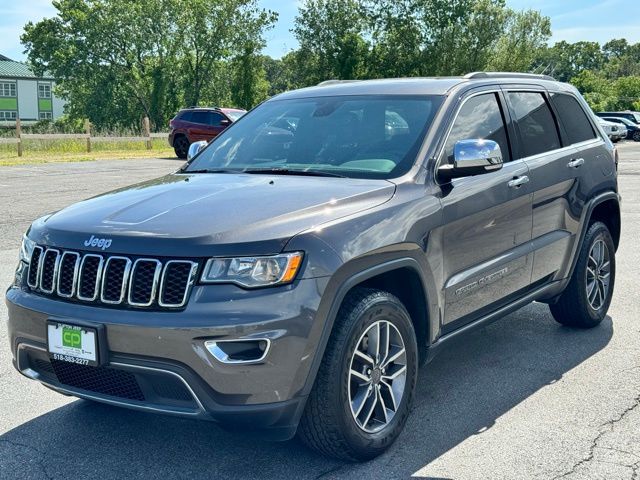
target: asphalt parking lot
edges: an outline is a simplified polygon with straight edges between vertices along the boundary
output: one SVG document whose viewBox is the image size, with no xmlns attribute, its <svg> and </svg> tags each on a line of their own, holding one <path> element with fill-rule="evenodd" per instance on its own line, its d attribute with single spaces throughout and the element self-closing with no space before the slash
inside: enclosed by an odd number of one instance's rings
<svg viewBox="0 0 640 480">
<path fill-rule="evenodd" d="M 294 441 L 269 444 L 246 435 L 224 432 L 211 423 L 156 416 L 64 397 L 20 376 L 12 367 L 5 323 L 4 287 L 10 283 L 22 234 L 34 218 L 94 194 L 174 171 L 181 163 L 170 159 L 49 164 L 33 166 L 0 167 L 0 349 L 0 479 L 127 478 L 328 478 L 533 479 L 640 479 L 640 296 L 635 268 L 640 261 L 640 143 L 621 142 L 620 189 L 623 196 L 623 233 L 618 255 L 616 290 L 608 316 L 599 328 L 587 331 L 570 330 L 555 323 L 544 304 L 530 305 L 459 341 L 421 371 L 415 405 L 402 436 L 386 454 L 366 464 L 347 464 L 321 457 Z"/>
</svg>

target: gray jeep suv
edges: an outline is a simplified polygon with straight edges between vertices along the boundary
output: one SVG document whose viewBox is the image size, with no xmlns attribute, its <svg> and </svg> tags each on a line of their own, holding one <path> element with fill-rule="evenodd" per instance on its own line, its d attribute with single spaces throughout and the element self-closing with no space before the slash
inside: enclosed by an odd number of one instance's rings
<svg viewBox="0 0 640 480">
<path fill-rule="evenodd" d="M 358 461 L 374 457 L 391 445 L 407 421 L 416 385 L 418 367 L 454 338 L 534 301 L 548 303 L 554 319 L 569 327 L 588 328 L 598 325 L 607 313 L 614 287 L 616 250 L 620 235 L 617 153 L 576 89 L 543 76 L 480 72 L 463 77 L 334 82 L 277 95 L 234 123 L 174 174 L 95 197 L 36 220 L 25 234 L 14 282 L 7 291 L 10 339 L 15 366 L 21 373 L 61 393 L 129 408 L 213 420 L 227 427 L 248 429 L 281 440 L 298 436 L 325 454 Z"/>
</svg>

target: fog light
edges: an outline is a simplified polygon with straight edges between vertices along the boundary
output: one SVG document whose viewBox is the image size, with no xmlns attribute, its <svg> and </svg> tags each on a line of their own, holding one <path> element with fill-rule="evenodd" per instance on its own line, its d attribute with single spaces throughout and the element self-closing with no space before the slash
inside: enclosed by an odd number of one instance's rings
<svg viewBox="0 0 640 480">
<path fill-rule="evenodd" d="M 269 339 L 261 338 L 257 339 L 221 340 L 213 340 L 205 341 L 205 346 L 214 358 L 220 362 L 226 364 L 245 364 L 262 362 L 267 355 L 270 348 L 271 342 Z"/>
</svg>

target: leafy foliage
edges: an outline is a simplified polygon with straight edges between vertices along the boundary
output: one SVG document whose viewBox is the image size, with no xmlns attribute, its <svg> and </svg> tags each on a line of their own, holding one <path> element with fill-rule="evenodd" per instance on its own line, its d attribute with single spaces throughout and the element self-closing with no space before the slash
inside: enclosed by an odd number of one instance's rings
<svg viewBox="0 0 640 480">
<path fill-rule="evenodd" d="M 560 42 L 547 47 L 551 32 L 550 19 L 533 10 L 516 11 L 506 6 L 505 0 L 302 0 L 292 30 L 300 46 L 277 60 L 261 54 L 265 33 L 277 21 L 277 13 L 258 8 L 256 0 L 53 0 L 58 16 L 27 24 L 22 39 L 32 65 L 38 71 L 48 70 L 57 80 L 57 93 L 68 100 L 66 113 L 71 120 L 88 117 L 99 128 L 137 127 L 143 115 L 149 116 L 155 129 L 162 129 L 176 110 L 187 105 L 211 104 L 249 108 L 282 91 L 313 85 L 328 79 L 357 79 L 390 77 L 459 75 L 478 70 L 519 71 L 553 74 L 558 80 L 574 82 L 594 109 L 640 109 L 640 43 L 633 45 L 620 38 L 601 45 L 595 42 Z"/>
<path fill-rule="evenodd" d="M 247 54 L 256 56 L 264 43 L 262 35 L 276 21 L 276 14 L 256 7 L 256 0 L 55 0 L 53 4 L 58 12 L 57 16 L 26 25 L 22 40 L 27 50 L 29 59 L 36 71 L 49 70 L 58 81 L 59 94 L 68 100 L 68 114 L 73 117 L 88 116 L 94 124 L 102 126 L 130 125 L 139 122 L 142 115 L 148 115 L 155 127 L 162 126 L 179 107 L 229 98 L 230 87 L 223 93 L 215 83 L 231 82 L 235 74 L 233 67 L 244 68 Z M 248 92 L 245 84 L 242 96 L 252 102 L 261 95 L 260 91 Z"/>
</svg>

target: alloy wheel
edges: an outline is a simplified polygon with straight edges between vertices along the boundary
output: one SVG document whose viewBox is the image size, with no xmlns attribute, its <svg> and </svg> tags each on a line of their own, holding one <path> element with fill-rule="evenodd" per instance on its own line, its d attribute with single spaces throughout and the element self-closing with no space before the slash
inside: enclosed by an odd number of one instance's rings
<svg viewBox="0 0 640 480">
<path fill-rule="evenodd" d="M 606 302 L 609 290 L 610 280 L 610 271 L 611 267 L 609 250 L 606 244 L 601 238 L 595 241 L 590 250 L 587 262 L 586 277 L 586 287 L 587 299 L 592 309 L 599 310 Z"/>
<path fill-rule="evenodd" d="M 349 368 L 348 395 L 352 417 L 360 429 L 368 433 L 374 433 L 378 432 L 391 422 L 399 408 L 404 394 L 407 374 L 407 358 L 404 341 L 399 331 L 390 321 L 380 320 L 370 325 L 361 336 L 352 355 Z"/>
</svg>

